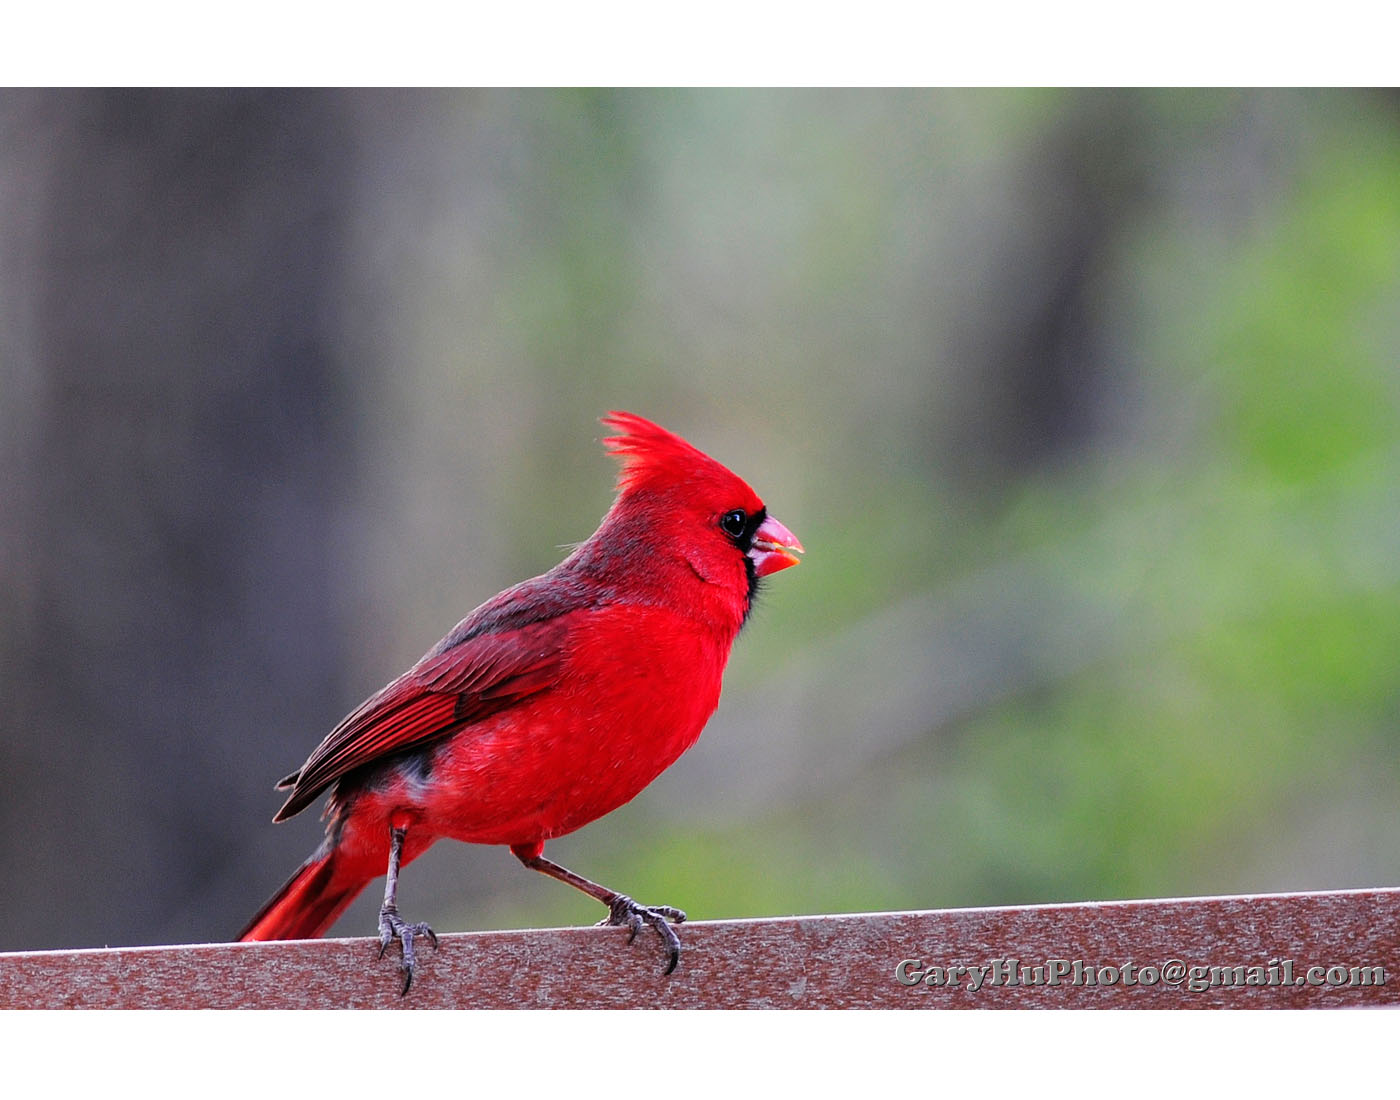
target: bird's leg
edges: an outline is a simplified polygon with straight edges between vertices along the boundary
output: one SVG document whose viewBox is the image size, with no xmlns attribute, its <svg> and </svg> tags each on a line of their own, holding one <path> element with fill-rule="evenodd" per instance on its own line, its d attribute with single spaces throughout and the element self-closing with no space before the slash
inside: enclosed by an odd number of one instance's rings
<svg viewBox="0 0 1400 1100">
<path fill-rule="evenodd" d="M 536 845 L 512 846 L 512 851 L 525 866 L 548 875 L 585 893 L 607 906 L 610 916 L 599 925 L 624 926 L 630 928 L 629 943 L 633 941 L 644 924 L 653 927 L 666 945 L 670 962 L 663 973 L 668 975 L 677 968 L 682 943 L 669 922 L 682 923 L 687 915 L 681 910 L 667 906 L 644 906 L 627 896 L 584 878 L 543 857 Z"/>
<path fill-rule="evenodd" d="M 436 950 L 438 937 L 426 923 L 408 923 L 399 916 L 396 901 L 397 883 L 406 828 L 391 828 L 389 853 L 384 901 L 380 908 L 378 922 L 381 959 L 392 940 L 398 939 L 401 945 L 402 957 L 401 969 L 404 976 L 401 996 L 406 995 L 411 985 L 415 965 L 414 936 L 426 936 Z"/>
</svg>

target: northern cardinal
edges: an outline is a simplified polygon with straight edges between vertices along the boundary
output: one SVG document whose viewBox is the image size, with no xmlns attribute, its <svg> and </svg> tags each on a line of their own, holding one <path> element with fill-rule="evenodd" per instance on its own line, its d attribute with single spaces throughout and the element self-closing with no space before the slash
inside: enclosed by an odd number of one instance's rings
<svg viewBox="0 0 1400 1100">
<path fill-rule="evenodd" d="M 341 720 L 295 773 L 277 785 L 292 792 L 273 820 L 283 822 L 329 791 L 323 844 L 240 932 L 240 941 L 320 937 L 353 899 L 382 872 L 388 877 L 378 922 L 381 954 L 398 939 L 405 995 L 414 977 L 416 936 L 437 941 L 427 924 L 406 922 L 397 911 L 399 870 L 443 836 L 474 843 L 507 845 L 524 865 L 578 888 L 609 908 L 606 924 L 630 927 L 632 940 L 645 924 L 657 932 L 669 951 L 668 975 L 679 961 L 680 941 L 670 923 L 686 919 L 678 908 L 643 905 L 543 858 L 546 841 L 577 829 L 627 803 L 693 744 L 718 703 L 725 664 L 763 577 L 797 563 L 802 545 L 741 478 L 679 437 L 631 412 L 611 412 L 602 421 L 617 432 L 603 443 L 622 463 L 615 500 L 596 532 L 550 571 L 501 592 L 472 612 L 412 667 Z"/>
</svg>

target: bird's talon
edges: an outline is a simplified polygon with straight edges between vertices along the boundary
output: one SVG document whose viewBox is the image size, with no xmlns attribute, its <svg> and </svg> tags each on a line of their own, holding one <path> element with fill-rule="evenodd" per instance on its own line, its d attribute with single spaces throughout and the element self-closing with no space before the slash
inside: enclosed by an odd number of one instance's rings
<svg viewBox="0 0 1400 1100">
<path fill-rule="evenodd" d="M 609 905 L 609 917 L 599 922 L 599 926 L 627 927 L 629 931 L 628 944 L 632 943 L 644 925 L 652 926 L 668 949 L 669 963 L 663 973 L 669 975 L 677 968 L 681 947 L 679 938 L 668 922 L 680 923 L 686 921 L 686 914 L 681 910 L 667 906 L 645 906 L 624 895 L 617 895 Z"/>
<path fill-rule="evenodd" d="M 402 960 L 400 966 L 404 979 L 401 996 L 405 996 L 410 989 L 416 964 L 416 956 L 413 943 L 415 936 L 427 937 L 436 951 L 438 944 L 436 934 L 430 926 L 423 922 L 410 923 L 403 920 L 394 909 L 386 907 L 381 909 L 379 920 L 380 946 L 378 958 L 382 959 L 390 943 L 397 939 L 401 945 Z"/>
</svg>

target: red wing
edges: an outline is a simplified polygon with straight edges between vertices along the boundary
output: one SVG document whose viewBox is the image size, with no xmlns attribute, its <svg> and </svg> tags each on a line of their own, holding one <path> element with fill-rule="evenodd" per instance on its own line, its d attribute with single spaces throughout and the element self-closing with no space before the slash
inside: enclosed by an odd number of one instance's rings
<svg viewBox="0 0 1400 1100">
<path fill-rule="evenodd" d="M 304 808 L 332 783 L 359 767 L 447 736 L 550 686 L 556 681 L 570 614 L 507 631 L 481 634 L 425 659 L 366 701 L 331 731 L 291 781 L 292 794 L 273 820 L 285 820 Z"/>
</svg>

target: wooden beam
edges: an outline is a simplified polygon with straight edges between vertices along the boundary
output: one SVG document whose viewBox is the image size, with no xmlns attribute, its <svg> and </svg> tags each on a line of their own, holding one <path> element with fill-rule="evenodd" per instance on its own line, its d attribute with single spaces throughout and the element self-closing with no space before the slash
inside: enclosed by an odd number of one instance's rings
<svg viewBox="0 0 1400 1100">
<path fill-rule="evenodd" d="M 700 922 L 680 926 L 684 949 L 677 973 L 663 977 L 664 955 L 659 939 L 647 929 L 629 946 L 624 928 L 584 928 L 441 935 L 438 951 L 425 944 L 412 990 L 402 998 L 396 945 L 379 961 L 377 940 L 364 939 L 0 953 L 0 1008 L 972 1008 L 1055 1007 L 1092 1008 L 1261 1008 L 1352 1007 L 1400 1004 L 1400 889 L 1370 890 Z"/>
</svg>

